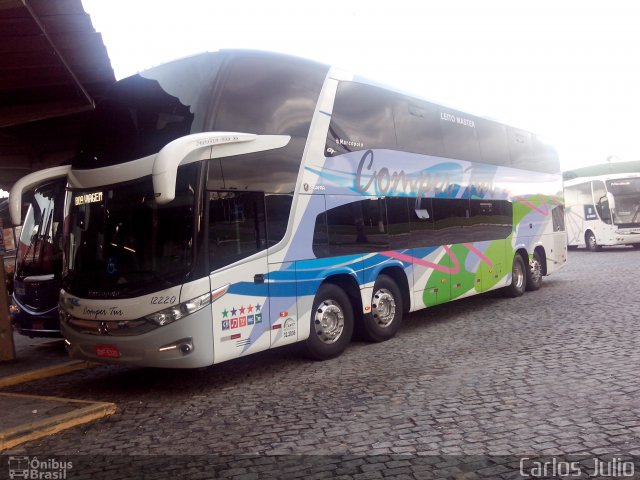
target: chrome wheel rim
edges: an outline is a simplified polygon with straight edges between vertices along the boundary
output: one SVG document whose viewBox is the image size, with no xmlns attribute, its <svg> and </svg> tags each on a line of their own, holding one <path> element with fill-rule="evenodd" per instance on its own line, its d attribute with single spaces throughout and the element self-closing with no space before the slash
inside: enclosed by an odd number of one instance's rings
<svg viewBox="0 0 640 480">
<path fill-rule="evenodd" d="M 378 325 L 384 328 L 389 326 L 393 321 L 395 317 L 396 307 L 396 302 L 394 297 L 389 290 L 383 288 L 374 293 L 372 305 L 372 316 Z"/>
<path fill-rule="evenodd" d="M 597 243 L 595 237 L 595 235 L 591 234 L 590 234 L 587 239 L 590 249 L 594 249 L 597 247 Z"/>
<path fill-rule="evenodd" d="M 336 342 L 340 337 L 344 329 L 345 324 L 344 319 L 344 314 L 339 303 L 333 300 L 324 300 L 316 309 L 314 320 L 314 326 L 317 337 L 325 344 L 331 344 Z"/>
<path fill-rule="evenodd" d="M 530 262 L 530 264 L 531 278 L 534 283 L 538 283 L 542 277 L 542 266 L 539 260 L 534 256 Z"/>
<path fill-rule="evenodd" d="M 521 262 L 516 262 L 514 263 L 513 274 L 513 284 L 519 289 L 523 288 L 524 282 L 524 273 Z"/>
</svg>

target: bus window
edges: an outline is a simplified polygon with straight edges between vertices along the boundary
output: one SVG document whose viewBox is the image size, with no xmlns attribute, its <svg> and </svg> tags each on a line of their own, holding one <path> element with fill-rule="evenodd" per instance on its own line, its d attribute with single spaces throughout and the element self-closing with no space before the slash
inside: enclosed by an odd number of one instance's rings
<svg viewBox="0 0 640 480">
<path fill-rule="evenodd" d="M 265 206 L 264 194 L 256 192 L 209 191 L 209 251 L 210 265 L 214 269 L 228 265 L 266 248 Z"/>
<path fill-rule="evenodd" d="M 471 161 L 479 161 L 481 157 L 478 143 L 476 133 L 477 118 L 476 117 L 453 110 L 442 108 L 440 110 L 440 125 L 446 156 L 450 158 Z"/>
<path fill-rule="evenodd" d="M 445 156 L 440 128 L 438 108 L 433 104 L 416 100 L 403 99 L 396 102 L 394 114 L 398 146 L 400 150 L 405 151 L 441 157 Z"/>
<path fill-rule="evenodd" d="M 353 202 L 327 210 L 328 234 L 331 255 L 347 255 L 365 252 L 385 251 L 389 249 L 389 242 L 384 199 L 368 199 Z"/>
<path fill-rule="evenodd" d="M 434 216 L 432 202 L 432 198 L 413 198 L 408 200 L 411 202 L 410 217 L 410 224 L 411 238 L 410 243 L 411 247 L 418 246 L 426 247 L 440 244 L 435 235 Z"/>
<path fill-rule="evenodd" d="M 377 87 L 351 82 L 342 82 L 338 87 L 326 144 L 326 153 L 334 155 L 352 151 L 372 149 L 396 149 L 396 143 L 393 114 L 394 106 L 394 97 L 390 92 Z"/>
<path fill-rule="evenodd" d="M 387 197 L 385 201 L 388 221 L 389 247 L 391 249 L 397 250 L 409 248 L 409 239 L 410 227 L 408 201 L 406 197 Z"/>
<path fill-rule="evenodd" d="M 512 206 L 510 202 L 505 200 L 498 200 L 470 199 L 471 219 L 471 223 L 473 227 L 473 241 L 481 241 L 502 239 L 507 238 L 512 231 Z"/>
<path fill-rule="evenodd" d="M 470 204 L 468 199 L 433 198 L 434 221 L 434 225 L 438 235 L 440 244 L 450 244 L 470 242 L 473 241 L 470 226 Z"/>
<path fill-rule="evenodd" d="M 271 246 L 277 244 L 284 237 L 288 223 L 293 197 L 292 195 L 266 195 L 265 200 L 267 227 L 268 245 Z"/>
<path fill-rule="evenodd" d="M 597 212 L 600 217 L 605 223 L 610 224 L 612 223 L 611 213 L 605 187 L 604 182 L 597 180 L 592 181 L 593 195 L 593 201 Z"/>
<path fill-rule="evenodd" d="M 510 162 L 509 150 L 508 148 L 506 127 L 498 123 L 489 120 L 479 119 L 476 123 L 477 127 L 476 130 L 481 154 L 483 162 L 488 164 L 509 166 Z"/>
</svg>

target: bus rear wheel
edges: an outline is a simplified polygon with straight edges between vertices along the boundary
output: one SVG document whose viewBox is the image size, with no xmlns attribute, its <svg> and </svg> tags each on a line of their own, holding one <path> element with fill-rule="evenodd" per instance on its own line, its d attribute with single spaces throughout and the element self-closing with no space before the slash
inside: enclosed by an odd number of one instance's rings
<svg viewBox="0 0 640 480">
<path fill-rule="evenodd" d="M 585 235 L 585 241 L 586 249 L 593 252 L 601 250 L 602 247 L 599 245 L 597 243 L 596 237 L 592 231 L 587 231 Z"/>
<path fill-rule="evenodd" d="M 541 256 L 537 251 L 535 251 L 529 263 L 529 267 L 527 270 L 526 286 L 526 290 L 530 291 L 534 291 L 539 289 L 542 285 L 543 277 L 543 268 Z"/>
<path fill-rule="evenodd" d="M 371 306 L 371 313 L 365 315 L 362 321 L 362 335 L 365 340 L 373 342 L 381 342 L 389 339 L 395 336 L 401 325 L 403 316 L 403 305 L 401 293 L 399 288 L 392 278 L 386 275 L 382 274 L 377 279 L 374 285 Z"/>
<path fill-rule="evenodd" d="M 351 303 L 346 293 L 337 285 L 330 283 L 325 283 L 319 288 L 313 303 L 311 318 L 310 333 L 305 345 L 306 355 L 315 360 L 324 360 L 336 357 L 342 353 L 350 342 L 353 331 L 354 317 Z"/>
<path fill-rule="evenodd" d="M 506 296 L 514 298 L 523 295 L 527 286 L 527 278 L 525 262 L 520 254 L 516 253 L 514 256 L 512 268 L 512 280 L 510 285 L 504 288 L 504 292 Z"/>
</svg>

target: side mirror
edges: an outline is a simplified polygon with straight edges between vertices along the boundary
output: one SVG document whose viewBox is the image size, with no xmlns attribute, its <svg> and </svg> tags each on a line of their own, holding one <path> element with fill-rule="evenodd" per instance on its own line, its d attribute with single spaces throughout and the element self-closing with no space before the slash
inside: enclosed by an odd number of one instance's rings
<svg viewBox="0 0 640 480">
<path fill-rule="evenodd" d="M 610 209 L 613 210 L 615 209 L 615 199 L 612 193 L 608 192 L 606 195 L 606 199 L 608 200 L 609 206 Z"/>
<path fill-rule="evenodd" d="M 54 167 L 34 172 L 19 179 L 13 186 L 10 191 L 9 200 L 9 212 L 12 223 L 16 226 L 20 225 L 22 220 L 22 199 L 23 193 L 47 181 L 57 178 L 66 177 L 72 167 L 69 165 Z"/>
<path fill-rule="evenodd" d="M 175 198 L 175 193 L 177 170 L 179 166 L 202 160 L 280 148 L 286 146 L 292 137 L 285 135 L 259 135 L 246 133 L 226 132 L 204 132 L 185 136 L 172 141 L 160 150 L 155 159 L 152 171 L 153 185 L 157 204 L 167 204 Z"/>
</svg>

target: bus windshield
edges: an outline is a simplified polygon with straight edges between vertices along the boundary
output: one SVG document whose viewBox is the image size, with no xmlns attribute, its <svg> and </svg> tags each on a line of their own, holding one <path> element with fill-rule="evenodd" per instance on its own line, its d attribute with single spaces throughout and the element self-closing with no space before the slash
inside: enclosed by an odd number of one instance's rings
<svg viewBox="0 0 640 480">
<path fill-rule="evenodd" d="M 19 243 L 16 266 L 16 278 L 20 279 L 31 276 L 55 276 L 59 278 L 62 271 L 62 206 L 64 199 L 64 187 L 66 179 L 39 187 L 34 193 L 27 212 Z"/>
<path fill-rule="evenodd" d="M 203 131 L 203 124 L 209 108 L 210 90 L 218 67 L 216 57 L 211 55 L 199 55 L 184 59 L 176 64 L 170 63 L 124 79 L 114 85 L 103 100 L 99 102 L 94 113 L 91 117 L 82 141 L 79 153 L 72 163 L 73 169 L 91 169 L 115 165 L 154 154 L 171 141 L 189 134 Z"/>
<path fill-rule="evenodd" d="M 614 198 L 615 202 L 615 216 L 617 224 L 640 224 L 640 178 L 622 178 L 624 179 L 607 180 L 607 188 Z"/>
<path fill-rule="evenodd" d="M 187 279 L 194 263 L 193 256 L 195 195 L 199 167 L 197 163 L 179 167 L 177 180 L 175 200 L 165 205 L 159 205 L 155 202 L 151 176 L 114 186 L 84 191 L 73 190 L 69 192 L 65 206 L 66 239 L 65 252 L 67 259 L 63 288 L 70 293 L 88 298 L 123 298 L 140 295 L 182 283 Z"/>
</svg>

